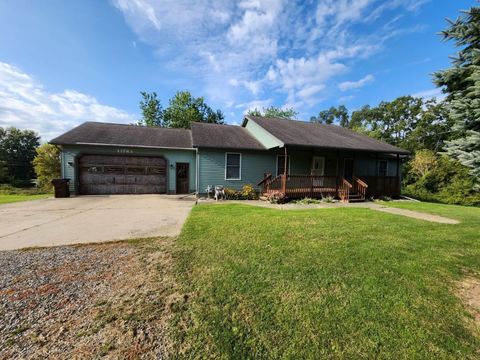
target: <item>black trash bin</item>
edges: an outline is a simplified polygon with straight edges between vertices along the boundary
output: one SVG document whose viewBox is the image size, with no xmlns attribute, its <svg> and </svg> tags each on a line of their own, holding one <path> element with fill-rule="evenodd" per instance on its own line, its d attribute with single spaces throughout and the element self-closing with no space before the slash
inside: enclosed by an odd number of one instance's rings
<svg viewBox="0 0 480 360">
<path fill-rule="evenodd" d="M 70 179 L 66 178 L 62 178 L 64 179 L 53 179 L 51 183 L 54 187 L 54 190 L 55 198 L 63 198 L 70 197 L 69 184 Z"/>
</svg>

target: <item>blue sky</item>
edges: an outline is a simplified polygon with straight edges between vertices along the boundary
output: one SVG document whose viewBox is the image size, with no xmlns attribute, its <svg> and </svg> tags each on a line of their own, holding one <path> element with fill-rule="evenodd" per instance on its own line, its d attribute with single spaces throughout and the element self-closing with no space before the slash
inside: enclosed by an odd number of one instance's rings
<svg viewBox="0 0 480 360">
<path fill-rule="evenodd" d="M 299 113 L 298 117 L 306 120 L 326 108 L 344 103 L 350 110 L 407 94 L 430 97 L 440 94 L 431 82 L 431 73 L 449 66 L 449 56 L 455 51 L 453 44 L 442 42 L 438 34 L 446 25 L 445 18 L 456 18 L 460 10 L 475 5 L 477 1 L 445 0 L 325 0 L 313 1 L 261 0 L 232 1 L 134 0 L 85 0 L 79 1 L 47 0 L 43 1 L 5 0 L 0 3 L 0 125 L 34 129 L 47 140 L 86 120 L 126 123 L 135 122 L 140 116 L 138 106 L 141 91 L 157 91 L 164 106 L 176 91 L 188 89 L 196 96 L 204 96 L 209 105 L 224 112 L 228 123 L 239 124 L 248 108 L 267 106 L 294 107 Z"/>
</svg>

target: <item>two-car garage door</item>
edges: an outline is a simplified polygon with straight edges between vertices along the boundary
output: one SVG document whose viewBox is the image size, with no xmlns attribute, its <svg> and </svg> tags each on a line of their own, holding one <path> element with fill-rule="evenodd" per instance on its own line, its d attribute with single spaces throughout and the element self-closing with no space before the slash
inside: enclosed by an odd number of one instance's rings
<svg viewBox="0 0 480 360">
<path fill-rule="evenodd" d="M 79 160 L 79 181 L 80 193 L 85 195 L 104 194 L 137 194 L 160 193 L 166 193 L 167 179 L 167 162 L 165 158 L 159 157 L 121 156 L 99 155 L 83 155 Z"/>
</svg>

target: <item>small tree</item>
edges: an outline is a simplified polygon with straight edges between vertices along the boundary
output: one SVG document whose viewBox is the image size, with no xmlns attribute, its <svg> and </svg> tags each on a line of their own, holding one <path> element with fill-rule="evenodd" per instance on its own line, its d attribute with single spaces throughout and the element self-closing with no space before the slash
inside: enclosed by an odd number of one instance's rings
<svg viewBox="0 0 480 360">
<path fill-rule="evenodd" d="M 157 99 L 157 95 L 155 92 L 149 93 L 145 92 L 141 92 L 142 99 L 140 102 L 140 108 L 142 112 L 143 118 L 139 121 L 139 125 L 142 125 L 150 127 L 159 127 L 164 126 L 163 121 L 163 112 L 161 104 L 159 99 Z"/>
<path fill-rule="evenodd" d="M 36 155 L 33 161 L 34 168 L 39 182 L 39 186 L 44 189 L 49 190 L 52 188 L 51 181 L 52 179 L 60 177 L 60 153 L 59 149 L 55 146 L 50 144 L 43 144 L 36 149 Z"/>
<path fill-rule="evenodd" d="M 291 119 L 295 118 L 298 114 L 298 112 L 292 108 L 285 108 L 283 109 L 275 106 L 271 106 L 266 108 L 264 107 L 260 110 L 256 108 L 248 110 L 247 115 L 253 116 L 264 117 L 276 118 L 287 119 Z"/>
<path fill-rule="evenodd" d="M 422 177 L 426 175 L 436 167 L 437 163 L 437 157 L 433 151 L 429 150 L 418 150 L 414 158 L 410 161 L 411 172 L 418 176 L 418 177 Z"/>
</svg>

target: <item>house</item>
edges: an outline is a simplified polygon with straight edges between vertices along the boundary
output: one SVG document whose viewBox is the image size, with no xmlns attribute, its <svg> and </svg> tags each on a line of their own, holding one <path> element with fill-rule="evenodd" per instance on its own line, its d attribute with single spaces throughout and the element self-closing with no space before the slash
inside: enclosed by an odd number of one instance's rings
<svg viewBox="0 0 480 360">
<path fill-rule="evenodd" d="M 242 126 L 199 123 L 193 123 L 191 129 L 150 128 L 132 125 L 86 122 L 49 142 L 61 147 L 61 166 L 62 176 L 70 179 L 70 190 L 77 194 L 110 194 L 155 193 L 179 194 L 188 193 L 204 194 L 208 185 L 220 185 L 237 190 L 248 183 L 267 194 L 291 197 L 304 197 L 337 196 L 344 200 L 360 200 L 371 195 L 383 195 L 396 196 L 400 195 L 401 161 L 408 155 L 407 151 L 338 126 L 272 118 L 245 116 Z"/>
</svg>

